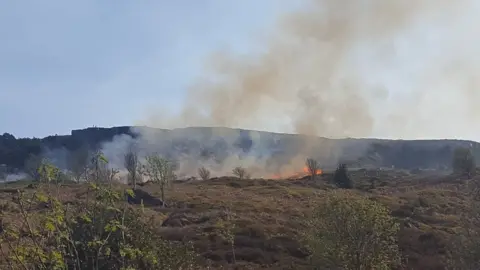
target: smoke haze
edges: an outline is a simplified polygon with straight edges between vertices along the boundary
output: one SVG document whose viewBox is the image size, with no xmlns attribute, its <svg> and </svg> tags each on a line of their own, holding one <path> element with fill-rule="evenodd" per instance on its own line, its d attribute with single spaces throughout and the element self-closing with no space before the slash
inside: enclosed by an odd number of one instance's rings
<svg viewBox="0 0 480 270">
<path fill-rule="evenodd" d="M 470 0 L 421 0 L 417 1 L 383 0 L 307 0 L 304 10 L 292 12 L 279 19 L 278 28 L 263 44 L 262 52 L 250 55 L 238 55 L 216 52 L 207 62 L 205 75 L 190 87 L 184 106 L 179 115 L 153 111 L 142 124 L 159 127 L 210 126 L 223 126 L 297 133 L 311 135 L 331 137 L 369 137 L 410 138 L 479 137 L 471 128 L 478 115 L 478 67 L 477 55 L 480 31 L 476 26 L 480 3 Z M 448 128 L 438 117 L 449 120 Z"/>
<path fill-rule="evenodd" d="M 206 63 L 205 75 L 191 85 L 182 109 L 178 114 L 154 109 L 140 123 L 151 127 L 172 128 L 191 126 L 213 126 L 275 131 L 334 138 L 345 137 L 373 137 L 410 139 L 427 138 L 457 138 L 480 139 L 475 125 L 480 115 L 478 105 L 480 101 L 478 49 L 480 45 L 479 11 L 480 2 L 471 0 L 424 0 L 412 1 L 390 0 L 306 0 L 304 9 L 287 14 L 278 21 L 277 28 L 261 43 L 263 50 L 246 56 L 223 52 L 213 53 Z M 299 154 L 286 161 L 282 168 L 302 166 L 305 157 L 311 155 L 315 138 L 311 137 L 293 151 Z M 256 158 L 244 159 L 233 153 L 224 162 L 251 167 L 267 167 L 268 160 Z M 340 150 L 332 143 L 324 144 L 320 149 L 330 156 L 340 156 Z M 159 138 L 138 130 L 149 144 L 158 144 Z M 256 151 L 262 143 L 252 138 Z M 190 166 L 198 159 L 191 155 Z"/>
<path fill-rule="evenodd" d="M 135 128 L 134 132 L 140 135 L 136 141 L 142 155 L 152 152 L 167 153 L 179 145 L 174 141 L 200 139 L 226 150 L 210 159 L 200 159 L 202 147 L 184 149 L 183 155 L 175 158 L 179 164 L 179 172 L 194 175 L 198 167 L 205 166 L 218 175 L 229 173 L 234 166 L 244 166 L 257 175 L 287 173 L 301 170 L 306 157 L 320 154 L 335 161 L 342 155 L 342 148 L 332 141 L 325 141 L 318 145 L 318 136 L 334 138 L 355 137 L 371 137 L 413 139 L 426 138 L 449 138 L 480 139 L 480 135 L 475 126 L 480 116 L 479 70 L 480 25 L 480 2 L 472 0 L 311 0 L 305 2 L 305 7 L 279 18 L 276 29 L 259 41 L 262 49 L 249 55 L 237 55 L 223 51 L 214 53 L 206 60 L 204 76 L 191 84 L 182 109 L 178 113 L 152 109 L 138 124 L 159 128 L 179 128 L 191 126 L 226 127 L 294 133 L 307 135 L 303 143 L 290 145 L 287 150 L 288 155 L 278 154 L 274 156 L 267 153 L 264 139 L 251 132 L 250 137 L 252 143 L 249 154 L 231 148 L 241 136 L 240 132 L 229 129 L 213 129 L 214 134 L 194 134 L 188 129 L 176 129 L 169 135 L 146 128 Z M 104 145 L 104 150 L 112 163 L 122 167 L 122 154 L 133 139 L 123 135 Z M 357 150 L 359 155 L 366 149 L 359 146 Z M 219 136 L 226 140 L 217 146 Z"/>
</svg>

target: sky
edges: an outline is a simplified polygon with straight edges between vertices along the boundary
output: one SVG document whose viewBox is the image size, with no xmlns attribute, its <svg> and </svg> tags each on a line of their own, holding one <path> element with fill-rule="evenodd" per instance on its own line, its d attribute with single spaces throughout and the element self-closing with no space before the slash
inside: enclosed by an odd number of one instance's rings
<svg viewBox="0 0 480 270">
<path fill-rule="evenodd" d="M 176 111 L 184 96 L 186 85 L 201 74 L 205 59 L 213 52 L 224 49 L 241 52 L 252 50 L 252 36 L 261 35 L 271 27 L 279 15 L 298 7 L 298 1 L 272 0 L 250 0 L 234 1 L 210 0 L 102 1 L 87 0 L 77 1 L 48 0 L 44 1 L 0 1 L 0 101 L 0 133 L 7 132 L 19 137 L 42 137 L 55 134 L 69 134 L 71 130 L 95 126 L 106 126 L 131 125 L 142 119 L 146 107 L 161 107 Z"/>
<path fill-rule="evenodd" d="M 38 1 L 0 1 L 0 133 L 7 132 L 19 137 L 42 137 L 94 126 L 107 127 L 162 122 L 178 122 L 171 114 L 187 115 L 190 124 L 207 106 L 211 110 L 210 123 L 233 125 L 248 128 L 329 136 L 400 138 L 459 138 L 480 140 L 480 130 L 476 127 L 480 117 L 480 27 L 480 0 L 419 0 L 412 2 L 397 0 L 314 0 L 312 6 L 304 5 L 310 0 L 157 0 L 135 1 L 127 0 L 105 1 L 86 0 L 78 1 L 47 0 Z M 226 64 L 210 78 L 228 76 L 227 81 L 208 88 L 207 97 L 195 94 L 212 64 Z M 239 58 L 233 63 L 212 61 L 212 56 L 232 53 Z M 292 15 L 289 21 L 277 21 L 286 14 Z"/>
</svg>

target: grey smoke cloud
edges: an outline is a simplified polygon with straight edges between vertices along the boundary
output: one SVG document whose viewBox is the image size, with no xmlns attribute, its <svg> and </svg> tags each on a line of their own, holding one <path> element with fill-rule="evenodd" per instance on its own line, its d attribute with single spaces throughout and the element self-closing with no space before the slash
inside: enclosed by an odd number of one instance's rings
<svg viewBox="0 0 480 270">
<path fill-rule="evenodd" d="M 480 4 L 472 0 L 421 0 L 417 1 L 383 0 L 311 0 L 303 10 L 293 12 L 279 19 L 278 28 L 263 45 L 263 51 L 249 56 L 229 55 L 225 53 L 213 54 L 204 77 L 191 85 L 182 110 L 179 115 L 153 111 L 141 122 L 151 126 L 164 127 L 203 126 L 224 126 L 270 130 L 331 137 L 385 137 L 396 138 L 451 137 L 478 138 L 478 134 L 472 131 L 471 125 L 476 121 L 478 113 L 478 72 L 477 49 L 480 44 L 477 16 Z M 450 127 L 446 129 L 440 118 L 449 121 Z"/>
<path fill-rule="evenodd" d="M 223 52 L 214 53 L 205 63 L 205 76 L 192 83 L 180 113 L 152 110 L 139 123 L 147 126 L 163 128 L 176 128 L 190 126 L 213 126 L 289 132 L 307 135 L 302 143 L 290 145 L 286 152 L 270 156 L 264 153 L 265 142 L 259 137 L 252 136 L 252 145 L 249 156 L 231 148 L 240 135 L 237 130 L 215 129 L 215 134 L 192 134 L 190 129 L 177 129 L 169 135 L 146 128 L 137 128 L 140 143 L 146 150 L 167 153 L 179 145 L 174 142 L 188 137 L 214 143 L 217 137 L 227 138 L 221 160 L 199 159 L 201 148 L 183 149 L 183 155 L 175 157 L 181 173 L 194 174 L 198 166 L 206 166 L 216 174 L 228 174 L 233 167 L 241 165 L 258 175 L 294 172 L 303 166 L 306 157 L 319 155 L 338 161 L 344 148 L 331 141 L 318 142 L 317 136 L 334 138 L 345 137 L 376 137 L 409 139 L 422 138 L 455 138 L 478 139 L 480 134 L 474 129 L 480 113 L 477 105 L 480 101 L 479 84 L 480 31 L 478 15 L 480 3 L 472 0 L 424 0 L 412 1 L 388 0 L 310 0 L 303 10 L 290 13 L 279 19 L 276 30 L 264 41 L 262 51 L 240 56 Z M 362 153 L 366 146 L 357 146 L 358 154 Z"/>
</svg>

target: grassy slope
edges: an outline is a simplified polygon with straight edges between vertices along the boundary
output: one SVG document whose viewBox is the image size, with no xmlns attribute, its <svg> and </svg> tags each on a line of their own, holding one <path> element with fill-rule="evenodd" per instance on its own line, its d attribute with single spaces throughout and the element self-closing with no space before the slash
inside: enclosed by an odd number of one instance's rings
<svg viewBox="0 0 480 270">
<path fill-rule="evenodd" d="M 228 177 L 202 181 L 178 183 L 168 193 L 169 208 L 162 208 L 156 199 L 142 195 L 147 215 L 154 215 L 159 225 L 159 233 L 171 240 L 191 240 L 202 255 L 211 260 L 216 269 L 232 259 L 230 247 L 216 232 L 218 220 L 222 217 L 225 208 L 231 209 L 235 216 L 236 232 L 235 240 L 238 269 L 308 269 L 307 253 L 299 240 L 303 229 L 302 220 L 322 199 L 322 192 L 334 188 L 327 183 L 332 175 L 323 175 L 316 183 L 306 179 L 294 181 L 266 180 L 240 180 Z M 378 175 L 377 187 L 373 190 L 367 191 L 370 176 L 361 171 L 351 173 L 359 192 L 387 205 L 402 224 L 399 240 L 403 254 L 408 257 L 409 269 L 443 269 L 442 261 L 446 248 L 446 238 L 458 224 L 458 216 L 466 200 L 461 188 L 462 182 L 447 176 L 434 176 L 411 175 L 399 172 L 388 172 Z M 26 186 L 24 184 L 7 185 L 0 192 L 0 208 L 10 218 L 15 218 L 15 207 L 11 201 L 11 191 Z M 71 202 L 83 195 L 85 187 L 72 185 L 61 188 L 62 199 L 66 202 Z M 156 185 L 148 184 L 139 188 L 157 198 L 161 195 L 160 190 Z"/>
</svg>

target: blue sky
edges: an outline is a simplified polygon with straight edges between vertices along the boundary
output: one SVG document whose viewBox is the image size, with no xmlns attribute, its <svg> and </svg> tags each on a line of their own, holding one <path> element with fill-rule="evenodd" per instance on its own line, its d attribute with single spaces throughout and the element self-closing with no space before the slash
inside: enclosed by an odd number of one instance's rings
<svg viewBox="0 0 480 270">
<path fill-rule="evenodd" d="M 152 0 L 142 1 L 122 0 L 110 1 L 84 0 L 78 1 L 47 0 L 37 1 L 0 1 L 0 133 L 9 132 L 18 137 L 41 137 L 53 134 L 69 134 L 71 130 L 94 126 L 112 126 L 137 124 L 148 118 L 150 112 L 176 112 L 181 108 L 187 88 L 204 75 L 207 58 L 218 51 L 230 51 L 250 54 L 261 47 L 264 35 L 270 35 L 279 16 L 301 7 L 306 0 Z M 480 55 L 479 1 L 471 0 L 444 1 L 420 0 L 415 8 L 409 5 L 406 25 L 384 35 L 381 42 L 370 42 L 354 35 L 353 40 L 359 50 L 353 52 L 355 65 L 343 65 L 340 70 L 349 78 L 361 79 L 355 87 L 370 91 L 375 98 L 368 98 L 374 124 L 369 136 L 389 138 L 467 138 L 479 140 L 480 134 L 476 127 L 480 116 Z M 383 12 L 376 12 L 374 8 L 358 9 L 359 1 L 344 1 L 351 6 L 353 13 L 346 11 L 347 25 L 366 26 L 367 32 L 390 27 L 390 16 L 397 16 L 397 8 L 387 9 L 389 5 L 394 7 L 404 5 L 402 0 L 371 0 L 366 2 L 387 4 L 374 6 Z M 314 66 L 303 73 L 293 67 L 285 68 L 285 81 L 300 85 L 322 81 L 324 59 L 330 59 L 327 51 L 316 48 L 311 53 L 302 46 L 296 51 L 299 64 L 304 60 L 317 59 Z M 269 130 L 281 125 L 270 118 L 290 120 L 291 110 L 273 103 L 264 119 L 255 114 L 251 122 L 263 128 L 266 123 L 273 123 Z M 293 95 L 286 97 L 293 108 L 299 104 Z M 328 25 L 323 33 L 336 33 L 337 27 Z M 317 0 L 316 3 L 338 3 L 332 0 Z M 323 123 L 318 126 L 326 131 L 330 128 Z M 342 78 L 333 78 L 336 83 L 342 83 Z M 342 44 L 340 38 L 331 48 Z M 323 18 L 315 14 L 314 18 L 320 22 Z M 341 120 L 354 119 L 349 114 Z M 327 93 L 335 93 L 333 87 Z M 337 62 L 326 65 L 338 66 Z"/>
<path fill-rule="evenodd" d="M 41 1 L 4 1 L 0 2 L 0 32 L 2 39 L 0 47 L 0 133 L 9 132 L 18 137 L 33 136 L 41 137 L 53 134 L 67 134 L 73 129 L 95 126 L 129 125 L 142 118 L 148 106 L 162 106 L 174 111 L 181 103 L 185 88 L 195 78 L 200 76 L 205 59 L 212 53 L 220 49 L 228 49 L 241 52 L 250 51 L 252 37 L 268 30 L 279 15 L 295 7 L 294 1 L 270 0 L 257 1 L 253 0 L 234 1 L 214 0 L 98 1 L 90 0 L 74 1 L 49 0 Z"/>
</svg>

